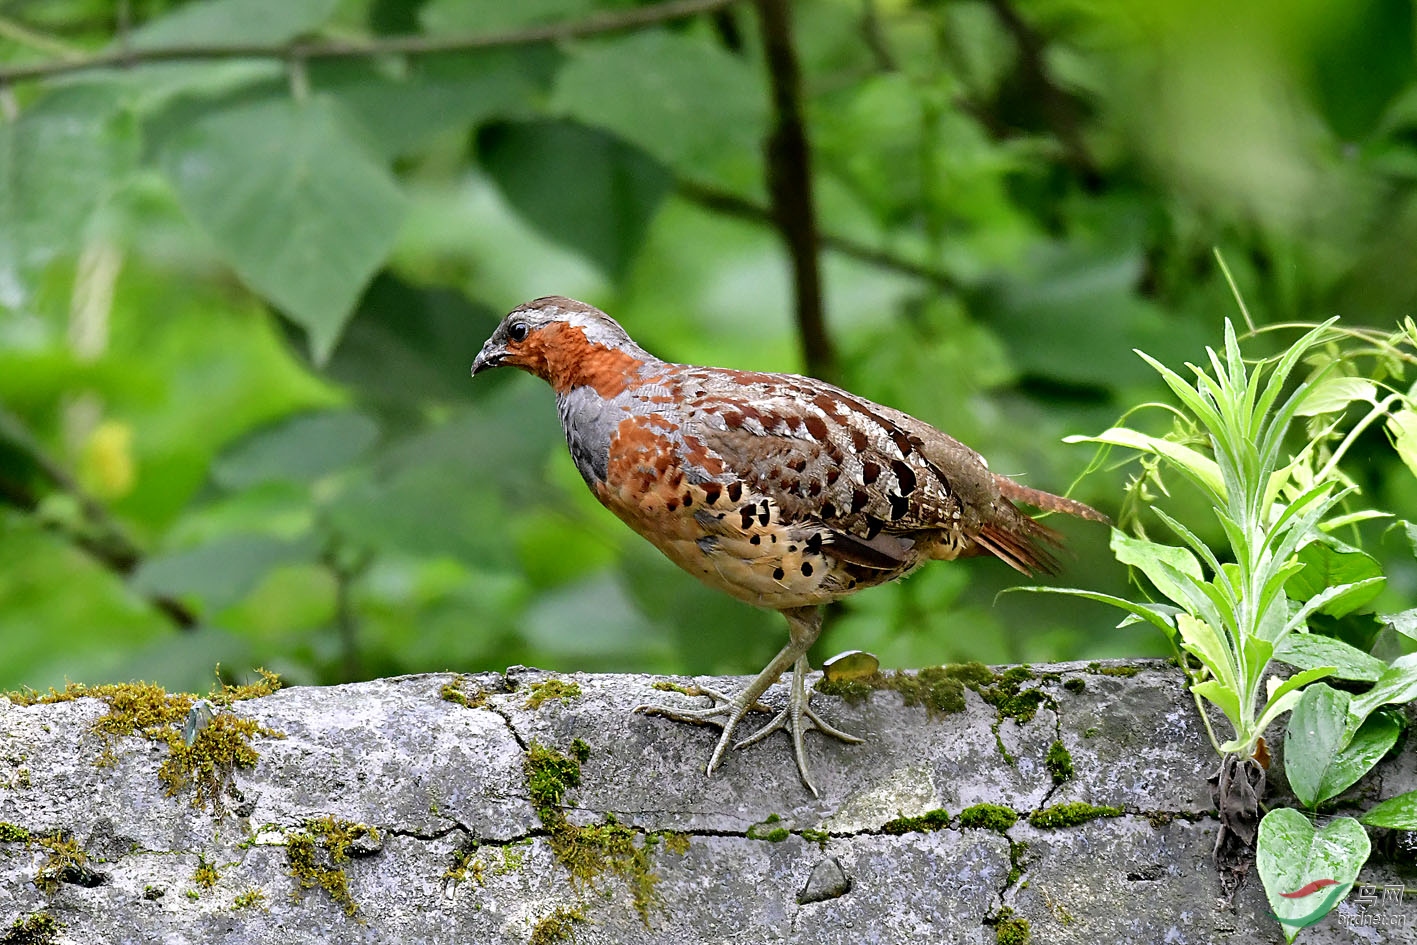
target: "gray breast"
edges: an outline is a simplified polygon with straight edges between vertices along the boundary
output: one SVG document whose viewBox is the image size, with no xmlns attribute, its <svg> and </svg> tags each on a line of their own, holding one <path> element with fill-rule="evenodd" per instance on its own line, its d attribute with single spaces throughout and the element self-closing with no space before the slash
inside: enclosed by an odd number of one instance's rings
<svg viewBox="0 0 1417 945">
<path fill-rule="evenodd" d="M 610 441 L 619 420 L 623 418 L 623 412 L 613 407 L 592 388 L 583 386 L 574 388 L 558 398 L 558 410 L 570 453 L 578 469 L 589 486 L 606 480 Z"/>
</svg>

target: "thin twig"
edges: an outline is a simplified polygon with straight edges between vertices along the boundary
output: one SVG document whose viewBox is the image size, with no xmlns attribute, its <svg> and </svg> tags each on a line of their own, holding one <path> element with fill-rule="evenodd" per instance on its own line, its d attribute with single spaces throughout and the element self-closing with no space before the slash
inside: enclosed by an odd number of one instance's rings
<svg viewBox="0 0 1417 945">
<path fill-rule="evenodd" d="M 219 44 L 200 43 L 121 49 L 76 59 L 43 62 L 0 68 L 0 83 L 151 62 L 223 59 L 312 59 L 374 57 L 389 55 L 413 55 L 478 50 L 588 37 L 683 19 L 725 8 L 740 0 L 672 0 L 659 4 L 599 14 L 574 21 L 536 25 L 513 30 L 483 34 L 447 36 L 410 35 L 386 37 L 367 41 L 345 41 L 327 40 L 273 44 L 247 43 Z"/>
<path fill-rule="evenodd" d="M 764 51 L 772 93 L 774 125 L 767 142 L 767 173 L 773 220 L 785 242 L 792 262 L 796 315 L 807 372 L 829 380 L 836 376 L 836 357 L 824 320 L 817 228 L 811 185 L 811 163 L 803 116 L 800 73 L 792 38 L 789 0 L 758 0 L 757 4 L 763 37 Z"/>
<path fill-rule="evenodd" d="M 818 241 L 821 249 L 838 253 L 843 256 L 926 281 L 945 292 L 953 293 L 961 290 L 962 286 L 957 278 L 946 272 L 927 265 L 837 234 L 818 231 Z M 710 211 L 758 223 L 773 224 L 774 220 L 770 210 L 739 195 L 691 181 L 681 181 L 676 188 L 680 196 Z"/>
<path fill-rule="evenodd" d="M 125 577 L 133 573 L 142 561 L 143 553 L 104 505 L 89 495 L 60 463 L 49 454 L 18 418 L 0 407 L 0 440 L 16 448 L 55 489 L 73 498 L 83 513 L 86 522 L 93 530 L 92 534 L 70 531 L 69 537 L 104 566 Z M 173 598 L 158 594 L 149 597 L 150 602 L 182 629 L 191 629 L 198 624 L 197 616 L 183 603 Z M 43 498 L 27 485 L 12 480 L 0 481 L 0 493 L 18 506 L 34 512 Z"/>
</svg>

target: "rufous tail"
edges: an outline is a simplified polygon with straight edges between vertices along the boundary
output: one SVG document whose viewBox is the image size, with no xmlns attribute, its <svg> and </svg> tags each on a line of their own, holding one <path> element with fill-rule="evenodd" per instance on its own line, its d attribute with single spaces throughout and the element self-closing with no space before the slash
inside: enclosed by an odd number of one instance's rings
<svg viewBox="0 0 1417 945">
<path fill-rule="evenodd" d="M 1054 512 L 1066 514 L 1089 520 L 1110 524 L 1110 519 L 1104 514 L 1081 502 L 1016 483 L 1007 477 L 996 474 L 995 479 L 1001 493 L 1007 498 L 1046 512 Z"/>
</svg>

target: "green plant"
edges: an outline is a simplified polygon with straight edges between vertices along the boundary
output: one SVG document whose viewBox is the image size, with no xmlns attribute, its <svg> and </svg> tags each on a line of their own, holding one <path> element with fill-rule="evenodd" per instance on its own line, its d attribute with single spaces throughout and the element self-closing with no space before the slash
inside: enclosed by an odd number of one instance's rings
<svg viewBox="0 0 1417 945">
<path fill-rule="evenodd" d="M 1262 735 L 1283 713 L 1292 712 L 1285 738 L 1285 770 L 1299 803 L 1313 810 L 1355 783 L 1392 748 L 1402 728 L 1397 715 L 1381 707 L 1417 698 L 1417 655 L 1400 657 L 1391 665 L 1337 639 L 1307 632 L 1316 614 L 1339 619 L 1368 604 L 1385 583 L 1379 564 L 1369 555 L 1332 537 L 1337 528 L 1381 515 L 1368 510 L 1335 515 L 1335 507 L 1353 491 L 1338 463 L 1360 433 L 1407 399 L 1401 394 L 1380 397 L 1375 383 L 1334 370 L 1343 362 L 1331 343 L 1346 336 L 1331 321 L 1314 327 L 1275 359 L 1248 364 L 1227 319 L 1223 355 L 1207 348 L 1209 369 L 1192 365 L 1193 382 L 1139 351 L 1181 402 L 1171 434 L 1160 438 L 1120 425 L 1093 437 L 1070 438 L 1142 453 L 1144 473 L 1133 481 L 1133 495 L 1150 503 L 1152 487 L 1167 495 L 1161 471 L 1176 472 L 1202 494 L 1225 538 L 1225 551 L 1215 552 L 1190 528 L 1153 505 L 1155 516 L 1181 541 L 1173 546 L 1148 539 L 1138 516 L 1136 536 L 1114 528 L 1111 545 L 1118 559 L 1139 571 L 1165 602 L 1137 601 L 1075 588 L 1045 589 L 1106 602 L 1161 629 L 1176 650 L 1213 746 L 1222 757 L 1215 795 L 1222 824 L 1216 848 L 1217 865 L 1234 870 L 1255 855 L 1272 906 L 1289 939 L 1342 900 L 1369 854 L 1370 842 L 1358 820 L 1340 816 L 1319 831 L 1301 811 L 1279 808 L 1259 817 L 1269 757 Z M 1369 812 L 1364 823 L 1417 826 L 1417 796 L 1403 795 Z M 1318 877 L 1344 888 L 1317 900 L 1285 896 Z M 1299 417 L 1311 418 L 1308 439 L 1297 452 L 1287 452 L 1288 434 Z M 1356 697 L 1318 681 L 1330 676 L 1374 684 Z M 1230 724 L 1229 738 L 1217 737 L 1204 702 L 1218 710 Z M 1372 406 L 1356 424 L 1344 426 L 1346 408 L 1359 399 Z M 1289 390 L 1298 365 L 1307 359 L 1315 368 Z M 1276 659 L 1299 668 L 1286 679 L 1272 672 Z"/>
</svg>

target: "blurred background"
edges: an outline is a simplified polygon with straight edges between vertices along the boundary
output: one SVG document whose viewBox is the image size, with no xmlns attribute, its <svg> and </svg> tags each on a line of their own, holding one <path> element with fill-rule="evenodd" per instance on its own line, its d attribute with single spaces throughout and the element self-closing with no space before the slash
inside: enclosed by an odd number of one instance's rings
<svg viewBox="0 0 1417 945">
<path fill-rule="evenodd" d="M 1411 0 L 1152 0 L 812 0 L 748 2 L 631 3 L 602 0 L 0 0 L 0 688 L 143 678 L 189 689 L 262 665 L 302 684 L 429 670 L 479 671 L 523 663 L 562 671 L 755 672 L 785 640 L 782 620 L 700 587 L 593 502 L 565 452 L 549 389 L 516 371 L 468 379 L 470 361 L 503 313 L 526 299 L 562 293 L 606 308 L 647 348 L 669 360 L 816 373 L 931 422 L 986 454 L 995 469 L 1117 514 L 1127 474 L 1061 437 L 1104 430 L 1129 408 L 1167 396 L 1134 347 L 1176 367 L 1200 357 L 1238 310 L 1212 252 L 1220 249 L 1259 325 L 1325 319 L 1389 328 L 1417 301 L 1417 32 Z M 813 661 L 845 648 L 871 649 L 887 668 L 968 659 L 999 663 L 1168 653 L 1164 640 L 1088 603 L 999 591 L 1020 582 L 1000 562 L 941 564 L 836 606 Z M 1063 522 L 1072 549 L 1059 583 L 1128 594 L 1102 527 Z M 1360 462 L 1366 503 L 1417 519 L 1415 482 L 1378 435 Z M 1411 606 L 1411 554 L 1383 538 L 1391 581 L 1378 610 Z M 1295 337 L 1278 331 L 1252 346 L 1259 354 Z"/>
</svg>

